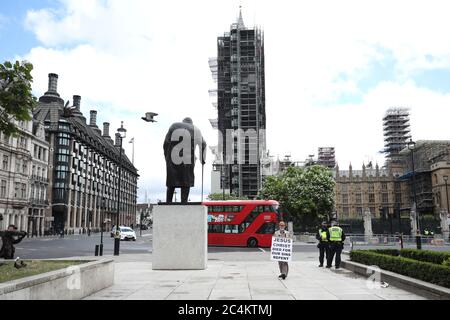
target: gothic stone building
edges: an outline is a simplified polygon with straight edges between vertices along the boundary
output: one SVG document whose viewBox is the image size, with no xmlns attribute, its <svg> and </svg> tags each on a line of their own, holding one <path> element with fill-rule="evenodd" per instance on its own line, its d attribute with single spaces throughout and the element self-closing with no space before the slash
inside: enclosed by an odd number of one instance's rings
<svg viewBox="0 0 450 320">
<path fill-rule="evenodd" d="M 375 169 L 363 165 L 362 170 L 354 170 L 350 164 L 349 170 L 340 170 L 338 165 L 333 173 L 336 182 L 335 189 L 335 203 L 336 209 L 339 219 L 355 219 L 362 218 L 365 211 L 369 209 L 373 217 L 380 217 L 382 212 L 386 214 L 398 214 L 399 210 L 403 210 L 410 205 L 408 195 L 408 186 L 404 181 L 400 181 L 398 176 L 385 169 L 380 169 L 377 164 Z"/>
<path fill-rule="evenodd" d="M 409 186 L 409 193 L 408 195 L 412 202 L 415 197 L 417 205 L 417 210 L 421 215 L 428 214 L 438 216 L 439 212 L 443 210 L 449 211 L 450 202 L 448 190 L 448 182 L 444 181 L 450 177 L 450 141 L 444 140 L 420 140 L 415 143 L 414 148 L 405 148 L 398 154 L 402 157 L 403 169 L 404 173 L 400 178 L 406 182 Z M 414 170 L 411 162 L 414 158 Z"/>
<path fill-rule="evenodd" d="M 66 108 L 63 100 L 57 92 L 57 85 L 58 75 L 49 73 L 49 85 L 48 90 L 39 100 L 39 104 L 34 113 L 34 119 L 44 122 L 46 138 L 50 145 L 49 160 L 49 178 L 50 182 L 49 195 L 51 207 L 47 215 L 54 220 L 52 226 L 57 233 L 63 230 L 70 233 L 84 232 L 88 229 L 99 230 L 102 220 L 111 220 L 111 224 L 107 224 L 106 229 L 117 222 L 118 198 L 120 196 L 119 216 L 121 225 L 132 225 L 136 219 L 136 194 L 138 174 L 136 169 L 123 152 L 120 159 L 119 154 L 120 137 L 114 143 L 109 134 L 109 123 L 104 123 L 103 133 L 97 126 L 96 121 L 97 111 L 91 110 L 89 124 L 80 110 L 81 96 L 73 96 L 73 108 Z M 119 167 L 123 169 L 119 178 Z"/>
</svg>

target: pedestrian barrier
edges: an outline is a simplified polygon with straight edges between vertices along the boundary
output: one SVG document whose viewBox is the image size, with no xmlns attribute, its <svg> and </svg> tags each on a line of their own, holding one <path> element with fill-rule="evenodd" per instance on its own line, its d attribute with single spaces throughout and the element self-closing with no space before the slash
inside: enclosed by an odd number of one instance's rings
<svg viewBox="0 0 450 320">
<path fill-rule="evenodd" d="M 375 234 L 369 237 L 363 234 L 347 234 L 346 236 L 345 245 L 356 246 L 384 246 L 401 247 L 401 242 L 400 235 Z M 421 241 L 422 245 L 439 246 L 450 246 L 450 242 L 449 239 L 443 239 L 442 235 L 437 234 L 433 236 L 429 236 L 421 235 Z M 315 234 L 309 233 L 300 233 L 295 235 L 295 240 L 299 242 L 308 243 L 317 243 L 317 239 L 315 238 Z M 402 235 L 402 241 L 404 246 L 412 245 L 416 246 L 416 236 L 406 235 Z"/>
<path fill-rule="evenodd" d="M 368 246 L 372 245 L 383 246 L 389 246 L 400 247 L 402 241 L 404 245 L 416 245 L 416 236 L 406 235 L 401 236 L 399 235 L 374 235 L 370 237 L 363 235 L 355 235 L 347 235 L 347 240 L 353 244 L 353 246 Z M 442 238 L 441 235 L 429 236 L 425 236 L 421 235 L 421 241 L 422 245 L 443 246 L 450 246 L 450 242 Z"/>
</svg>

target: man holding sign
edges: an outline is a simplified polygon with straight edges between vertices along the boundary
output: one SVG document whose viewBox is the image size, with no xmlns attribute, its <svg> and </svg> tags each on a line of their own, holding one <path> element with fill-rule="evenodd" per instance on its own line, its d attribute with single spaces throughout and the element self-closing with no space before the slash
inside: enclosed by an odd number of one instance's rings
<svg viewBox="0 0 450 320">
<path fill-rule="evenodd" d="M 293 241 L 292 236 L 289 232 L 285 230 L 286 225 L 284 221 L 280 221 L 279 226 L 279 230 L 275 232 L 272 238 L 271 255 L 271 261 L 278 261 L 280 272 L 279 279 L 286 279 L 289 269 L 288 262 L 292 260 L 292 245 Z"/>
</svg>

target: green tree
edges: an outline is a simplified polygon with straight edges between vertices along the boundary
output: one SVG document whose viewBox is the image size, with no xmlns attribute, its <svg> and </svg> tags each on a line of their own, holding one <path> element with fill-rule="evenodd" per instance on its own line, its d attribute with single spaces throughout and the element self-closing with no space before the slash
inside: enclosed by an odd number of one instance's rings
<svg viewBox="0 0 450 320">
<path fill-rule="evenodd" d="M 265 199 L 271 199 L 279 201 L 283 211 L 289 215 L 294 223 L 295 229 L 305 231 L 317 225 L 321 220 L 329 218 L 334 206 L 334 187 L 335 183 L 330 170 L 324 166 L 316 165 L 303 168 L 297 167 L 289 167 L 281 175 L 267 177 L 260 193 L 259 197 Z"/>
<path fill-rule="evenodd" d="M 225 194 L 225 199 L 224 199 L 223 194 L 224 193 L 213 193 L 215 194 L 210 194 L 208 197 L 209 200 L 216 201 L 221 200 L 248 200 L 248 197 L 241 197 L 233 195 L 227 194 Z"/>
<path fill-rule="evenodd" d="M 0 65 L 0 131 L 1 131 L 8 135 L 12 135 L 17 134 L 18 130 L 13 120 L 22 121 L 28 121 L 32 119 L 31 113 L 38 100 L 32 95 L 32 90 L 31 86 L 33 79 L 31 73 L 33 66 L 30 62 L 21 62 L 17 61 L 13 64 L 7 61 Z"/>
</svg>

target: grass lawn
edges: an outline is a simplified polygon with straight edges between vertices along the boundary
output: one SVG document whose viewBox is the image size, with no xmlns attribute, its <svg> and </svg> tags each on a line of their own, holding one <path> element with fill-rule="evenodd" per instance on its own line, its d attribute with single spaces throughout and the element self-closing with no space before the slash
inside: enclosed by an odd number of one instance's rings
<svg viewBox="0 0 450 320">
<path fill-rule="evenodd" d="M 14 266 L 14 261 L 4 261 L 0 262 L 0 283 L 40 274 L 80 264 L 90 262 L 88 261 L 75 261 L 53 260 L 43 261 L 23 260 L 28 265 L 25 267 L 17 270 Z"/>
</svg>

